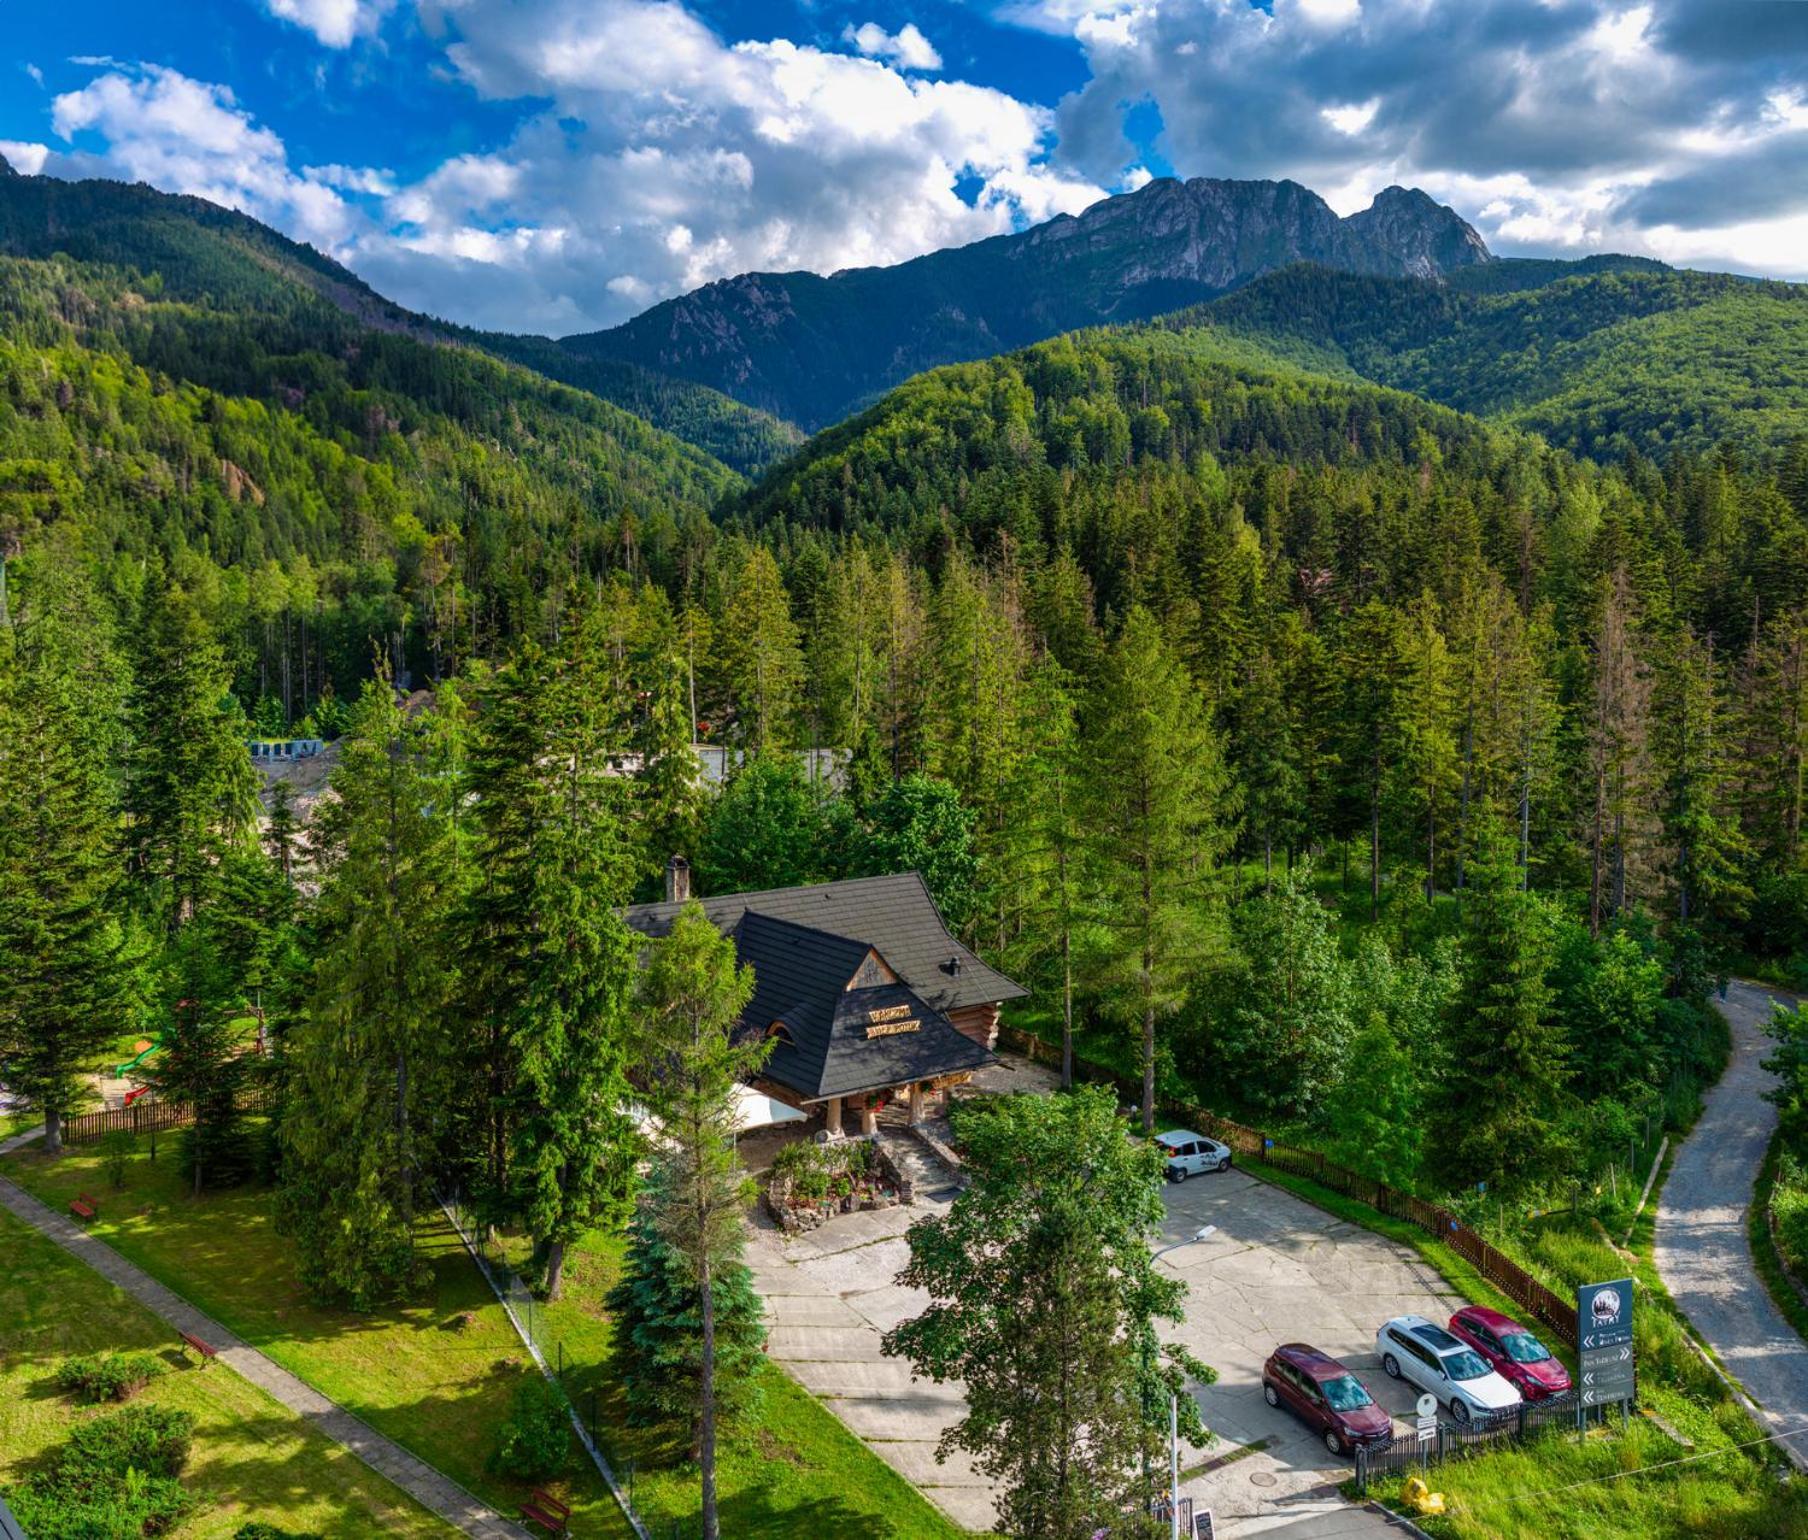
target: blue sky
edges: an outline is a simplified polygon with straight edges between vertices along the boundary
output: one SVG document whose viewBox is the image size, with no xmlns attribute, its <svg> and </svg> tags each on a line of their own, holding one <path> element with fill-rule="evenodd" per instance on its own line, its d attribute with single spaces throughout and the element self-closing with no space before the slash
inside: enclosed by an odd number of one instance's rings
<svg viewBox="0 0 1808 1540">
<path fill-rule="evenodd" d="M 177 6 L 1 0 L 0 150 L 23 172 L 119 176 L 226 201 L 332 253 L 401 303 L 475 324 L 561 333 L 614 324 L 661 298 L 743 270 L 889 262 L 1048 218 L 1161 175 L 1296 178 L 1350 213 L 1391 182 L 1422 186 L 1474 222 L 1496 251 L 1568 254 L 1631 249 L 1694 265 L 1808 278 L 1808 3 L 1791 0 L 1125 0 L 759 0 L 178 0 Z"/>
</svg>

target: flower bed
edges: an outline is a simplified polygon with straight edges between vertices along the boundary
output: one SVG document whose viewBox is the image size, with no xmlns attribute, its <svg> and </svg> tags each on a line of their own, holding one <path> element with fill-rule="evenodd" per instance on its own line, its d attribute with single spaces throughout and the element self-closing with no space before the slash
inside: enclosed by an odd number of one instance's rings
<svg viewBox="0 0 1808 1540">
<path fill-rule="evenodd" d="M 819 1144 L 799 1139 L 782 1147 L 774 1158 L 765 1192 L 766 1207 L 786 1234 L 809 1231 L 834 1215 L 862 1209 L 879 1209 L 912 1202 L 911 1186 L 875 1140 L 854 1139 Z"/>
</svg>

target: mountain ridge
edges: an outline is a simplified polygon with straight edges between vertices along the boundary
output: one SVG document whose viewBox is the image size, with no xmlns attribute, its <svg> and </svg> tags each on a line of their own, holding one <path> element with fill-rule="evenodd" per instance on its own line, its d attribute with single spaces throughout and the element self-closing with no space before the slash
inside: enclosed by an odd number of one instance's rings
<svg viewBox="0 0 1808 1540">
<path fill-rule="evenodd" d="M 1419 191 L 1391 186 L 1360 213 L 1340 218 L 1318 194 L 1296 182 L 1163 178 L 1026 230 L 920 256 L 894 266 L 845 269 L 826 277 L 805 272 L 741 274 L 662 302 L 614 329 L 560 339 L 562 348 L 583 356 L 613 358 L 687 378 L 809 429 L 824 426 L 923 369 L 995 354 L 1089 325 L 1141 320 L 1224 293 L 1264 273 L 1305 260 L 1360 273 L 1428 278 L 1494 260 L 1480 236 L 1452 210 Z"/>
</svg>

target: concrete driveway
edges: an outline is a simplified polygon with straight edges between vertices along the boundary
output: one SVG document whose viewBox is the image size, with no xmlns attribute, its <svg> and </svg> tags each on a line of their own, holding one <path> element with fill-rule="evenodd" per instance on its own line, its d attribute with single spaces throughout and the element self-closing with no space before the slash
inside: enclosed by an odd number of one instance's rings
<svg viewBox="0 0 1808 1540">
<path fill-rule="evenodd" d="M 1715 1351 L 1723 1366 L 1756 1400 L 1773 1429 L 1808 1427 L 1808 1349 L 1775 1307 L 1756 1272 L 1747 1237 L 1747 1217 L 1758 1172 L 1777 1121 L 1777 1109 L 1762 1097 L 1775 1081 L 1760 1065 L 1771 1045 L 1763 1030 L 1774 999 L 1793 1004 L 1793 998 L 1735 981 L 1720 1008 L 1732 1027 L 1733 1055 L 1724 1076 L 1706 1095 L 1702 1116 L 1678 1152 L 1662 1192 L 1655 1226 L 1655 1262 L 1670 1294 Z M 1802 1464 L 1804 1438 L 1785 1444 Z"/>
<path fill-rule="evenodd" d="M 1351 1473 L 1303 1425 L 1261 1398 L 1260 1365 L 1280 1341 L 1303 1340 L 1341 1357 L 1396 1416 L 1409 1412 L 1415 1395 L 1381 1373 L 1373 1351 L 1374 1330 L 1388 1316 L 1416 1311 L 1442 1321 L 1458 1302 L 1412 1251 L 1335 1218 L 1237 1169 L 1166 1186 L 1166 1240 L 1178 1240 L 1206 1223 L 1219 1227 L 1209 1240 L 1172 1253 L 1160 1265 L 1175 1267 L 1191 1286 L 1185 1323 L 1171 1333 L 1220 1372 L 1217 1384 L 1196 1392 L 1206 1422 L 1220 1437 L 1209 1450 L 1182 1452 L 1185 1470 L 1266 1439 L 1263 1450 L 1183 1481 L 1183 1492 L 1214 1511 L 1220 1534 L 1325 1540 L 1396 1534 L 1382 1519 L 1346 1504 L 1334 1488 Z M 936 1207 L 920 1202 L 915 1208 L 847 1215 L 790 1242 L 763 1224 L 755 1229 L 748 1256 L 771 1319 L 769 1352 L 885 1459 L 967 1529 L 987 1531 L 995 1518 L 989 1483 L 961 1456 L 938 1466 L 933 1453 L 943 1428 L 963 1414 L 959 1387 L 912 1381 L 907 1366 L 880 1354 L 881 1333 L 924 1308 L 926 1297 L 892 1282 L 908 1257 L 903 1232 L 912 1218 Z"/>
</svg>

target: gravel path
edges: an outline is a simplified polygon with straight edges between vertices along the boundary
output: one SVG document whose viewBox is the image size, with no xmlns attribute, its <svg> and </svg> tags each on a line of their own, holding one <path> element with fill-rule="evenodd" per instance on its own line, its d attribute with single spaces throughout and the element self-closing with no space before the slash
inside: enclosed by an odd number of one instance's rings
<svg viewBox="0 0 1808 1540">
<path fill-rule="evenodd" d="M 177 1331 L 190 1333 L 218 1349 L 218 1362 L 262 1389 L 429 1509 L 477 1540 L 526 1540 L 527 1531 L 494 1511 L 455 1482 L 382 1435 L 247 1344 L 67 1218 L 55 1212 L 10 1181 L 0 1178 L 0 1205 L 127 1292 Z M 36 1129 L 0 1144 L 0 1154 L 38 1136 Z"/>
<path fill-rule="evenodd" d="M 1747 1217 L 1758 1173 L 1777 1120 L 1777 1109 L 1762 1096 L 1775 1080 L 1760 1064 L 1770 1049 L 1764 1026 L 1776 997 L 1763 987 L 1734 982 L 1720 1008 L 1732 1027 L 1733 1054 L 1723 1078 L 1707 1094 L 1702 1117 L 1680 1148 L 1661 1196 L 1655 1228 L 1655 1262 L 1668 1290 L 1732 1376 L 1743 1385 L 1773 1429 L 1808 1430 L 1808 1348 L 1776 1308 L 1756 1271 L 1748 1240 Z M 1808 1438 L 1797 1438 L 1790 1447 L 1801 1464 Z"/>
</svg>

